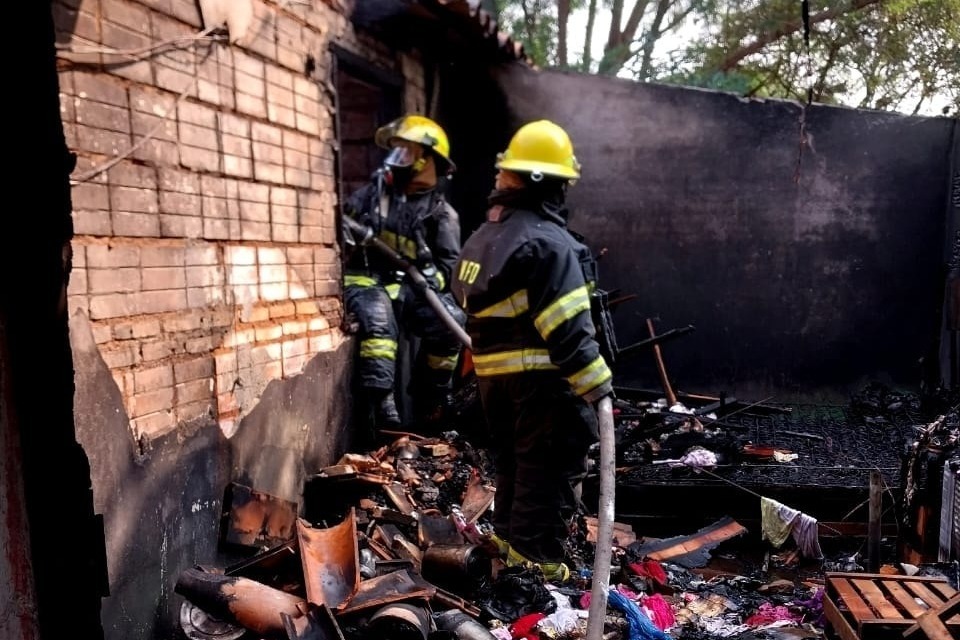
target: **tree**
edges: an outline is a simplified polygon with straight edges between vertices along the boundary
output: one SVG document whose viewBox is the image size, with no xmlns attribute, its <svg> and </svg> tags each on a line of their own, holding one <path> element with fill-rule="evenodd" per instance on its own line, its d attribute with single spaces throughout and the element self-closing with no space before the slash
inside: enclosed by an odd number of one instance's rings
<svg viewBox="0 0 960 640">
<path fill-rule="evenodd" d="M 498 14 L 510 32 L 523 41 L 531 58 L 539 65 L 569 68 L 568 33 L 569 20 L 573 11 L 586 8 L 587 16 L 584 50 L 579 63 L 574 67 L 582 71 L 615 75 L 631 62 L 639 62 L 634 72 L 640 80 L 651 77 L 654 46 L 663 35 L 676 29 L 693 12 L 713 5 L 715 0 L 632 0 L 628 5 L 627 0 L 589 0 L 585 8 L 582 0 L 497 0 Z M 594 69 L 591 51 L 597 14 L 600 10 L 609 11 L 611 22 L 601 58 Z"/>
<path fill-rule="evenodd" d="M 662 74 L 659 80 L 735 91 L 750 95 L 761 95 L 917 113 L 938 99 L 949 112 L 960 113 L 960 0 L 835 0 L 819 10 L 811 10 L 808 21 L 809 39 L 804 37 L 804 23 L 795 0 L 728 0 L 728 11 L 703 29 L 698 38 L 673 60 L 671 69 Z"/>
<path fill-rule="evenodd" d="M 809 0 L 808 20 L 803 20 L 801 0 L 573 0 L 498 0 L 502 18 L 541 66 L 569 66 L 568 28 L 572 11 L 586 10 L 585 47 L 576 66 L 577 70 L 718 89 L 749 95 L 789 98 L 911 112 L 932 111 L 934 104 L 953 114 L 960 111 L 960 0 Z M 611 20 L 600 61 L 593 61 L 591 53 L 597 15 L 607 14 Z M 666 36 L 694 28 L 685 45 L 664 54 L 658 46 Z"/>
</svg>

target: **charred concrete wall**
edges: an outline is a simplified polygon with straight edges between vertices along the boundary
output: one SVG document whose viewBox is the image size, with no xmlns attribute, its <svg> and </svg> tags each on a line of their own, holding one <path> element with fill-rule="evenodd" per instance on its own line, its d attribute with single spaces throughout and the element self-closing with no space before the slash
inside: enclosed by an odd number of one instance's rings
<svg viewBox="0 0 960 640">
<path fill-rule="evenodd" d="M 682 390 L 776 394 L 781 400 L 822 390 L 836 391 L 870 377 L 909 385 L 920 381 L 920 359 L 937 353 L 949 160 L 956 121 L 823 106 L 807 108 L 788 101 L 742 100 L 727 94 L 564 73 L 534 72 L 515 65 L 497 72 L 501 92 L 463 112 L 463 121 L 504 123 L 496 117 L 479 120 L 481 109 L 497 115 L 505 101 L 509 115 L 497 142 L 502 150 L 515 127 L 540 117 L 555 120 L 570 131 L 584 176 L 570 191 L 571 227 L 584 234 L 601 259 L 601 285 L 639 297 L 618 307 L 615 318 L 621 346 L 648 337 L 644 319 L 654 317 L 660 330 L 693 323 L 697 331 L 663 348 L 669 375 Z M 620 383 L 659 386 L 650 354 L 617 365 Z M 458 202 L 473 227 L 483 203 Z M 489 182 L 480 187 L 458 186 L 474 198 L 491 188 Z M 477 161 L 486 175 L 492 175 L 493 156 Z"/>
<path fill-rule="evenodd" d="M 0 234 L 3 284 L 0 288 L 0 590 L 0 637 L 26 640 L 61 637 L 103 638 L 99 612 L 106 579 L 101 521 L 94 512 L 90 469 L 85 453 L 76 441 L 72 407 L 73 377 L 65 301 L 70 265 L 70 193 L 67 178 L 73 167 L 60 119 L 53 24 L 49 2 L 31 2 L 10 6 L 12 23 L 27 36 L 7 74 L 13 98 L 7 101 L 9 123 L 5 146 L 12 159 L 6 171 L 8 197 L 19 203 L 2 219 Z"/>
<path fill-rule="evenodd" d="M 201 4 L 224 13 L 202 16 L 194 0 L 56 0 L 53 7 L 58 53 L 61 116 L 68 146 L 79 158 L 72 175 L 73 267 L 67 302 L 77 390 L 75 397 L 77 437 L 89 457 L 96 510 L 104 515 L 110 594 L 103 602 L 103 625 L 107 638 L 174 637 L 180 599 L 172 590 L 180 570 L 198 563 L 218 564 L 218 530 L 225 488 L 232 480 L 291 501 L 299 501 L 304 476 L 333 461 L 345 450 L 352 342 L 341 333 L 340 262 L 334 225 L 337 202 L 335 108 L 330 44 L 405 78 L 402 99 L 408 110 L 422 110 L 425 102 L 421 64 L 415 54 L 401 54 L 354 30 L 339 3 L 277 3 L 266 0 Z M 230 35 L 211 38 L 203 29 L 225 22 Z"/>
</svg>

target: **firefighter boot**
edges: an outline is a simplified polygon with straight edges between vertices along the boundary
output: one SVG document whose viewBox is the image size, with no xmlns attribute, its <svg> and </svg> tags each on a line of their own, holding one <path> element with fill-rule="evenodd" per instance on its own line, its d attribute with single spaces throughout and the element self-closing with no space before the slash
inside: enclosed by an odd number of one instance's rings
<svg viewBox="0 0 960 640">
<path fill-rule="evenodd" d="M 379 429 L 395 429 L 402 425 L 397 408 L 393 391 L 392 390 L 373 390 L 373 407 L 376 427 Z"/>
<path fill-rule="evenodd" d="M 423 386 L 419 391 L 417 416 L 420 423 L 427 427 L 437 428 L 448 418 L 453 404 L 453 398 L 449 384 L 429 384 Z"/>
<path fill-rule="evenodd" d="M 522 555 L 511 546 L 508 550 L 505 564 L 509 567 L 517 566 L 532 567 L 538 567 L 543 575 L 545 580 L 553 582 L 566 582 L 570 577 L 570 571 L 566 564 L 561 562 L 549 563 L 538 563 L 531 560 Z"/>
</svg>

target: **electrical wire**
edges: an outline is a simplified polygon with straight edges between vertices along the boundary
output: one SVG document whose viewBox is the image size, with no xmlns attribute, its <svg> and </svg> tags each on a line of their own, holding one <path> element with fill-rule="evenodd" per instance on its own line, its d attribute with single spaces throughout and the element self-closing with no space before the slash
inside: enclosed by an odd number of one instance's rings
<svg viewBox="0 0 960 640">
<path fill-rule="evenodd" d="M 71 186 L 75 186 L 91 179 L 107 171 L 131 155 L 149 141 L 154 138 L 170 117 L 176 113 L 177 107 L 189 94 L 193 88 L 195 79 L 191 78 L 187 85 L 170 108 L 160 117 L 160 121 L 139 140 L 128 149 L 105 162 L 90 169 L 70 180 Z"/>
<path fill-rule="evenodd" d="M 102 163 L 70 179 L 70 186 L 75 186 L 88 181 L 112 168 L 141 148 L 156 136 L 170 118 L 175 114 L 180 103 L 187 98 L 196 82 L 195 78 L 191 78 L 180 93 L 171 107 L 162 115 L 157 123 L 141 138 L 125 151 Z M 219 26 L 211 26 L 191 36 L 183 36 L 171 39 L 152 45 L 135 49 L 122 50 L 105 47 L 100 48 L 121 55 L 145 57 L 146 54 L 153 54 L 172 43 L 195 43 L 205 41 L 214 41 L 222 39 L 219 35 L 211 39 L 209 34 L 219 28 Z"/>
<path fill-rule="evenodd" d="M 698 471 L 701 471 L 731 485 L 732 486 L 748 493 L 756 497 L 763 499 L 766 497 L 752 490 L 726 478 L 707 469 L 703 468 L 698 468 Z M 840 531 L 825 524 L 817 522 L 821 528 L 822 527 L 839 535 L 844 535 Z"/>
<path fill-rule="evenodd" d="M 134 61 L 141 60 L 168 49 L 194 45 L 203 42 L 217 42 L 226 40 L 226 35 L 209 35 L 220 27 L 209 27 L 203 31 L 187 36 L 179 36 L 156 43 L 136 48 L 120 49 L 101 45 L 69 44 L 57 43 L 56 48 L 59 53 L 76 54 L 80 55 L 91 54 L 97 54 L 114 55 L 129 58 Z"/>
</svg>

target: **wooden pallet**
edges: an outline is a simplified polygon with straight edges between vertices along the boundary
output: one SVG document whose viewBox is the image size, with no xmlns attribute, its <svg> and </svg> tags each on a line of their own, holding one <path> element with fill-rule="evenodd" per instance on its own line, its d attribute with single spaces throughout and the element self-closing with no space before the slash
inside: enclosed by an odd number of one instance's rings
<svg viewBox="0 0 960 640">
<path fill-rule="evenodd" d="M 917 622 L 917 618 L 930 609 L 941 606 L 958 593 L 946 580 L 940 578 L 854 573 L 827 573 L 824 606 L 825 615 L 834 631 L 844 640 L 892 640 L 900 637 Z M 946 625 L 953 637 L 960 637 L 960 615 L 955 615 L 946 620 Z"/>
</svg>

